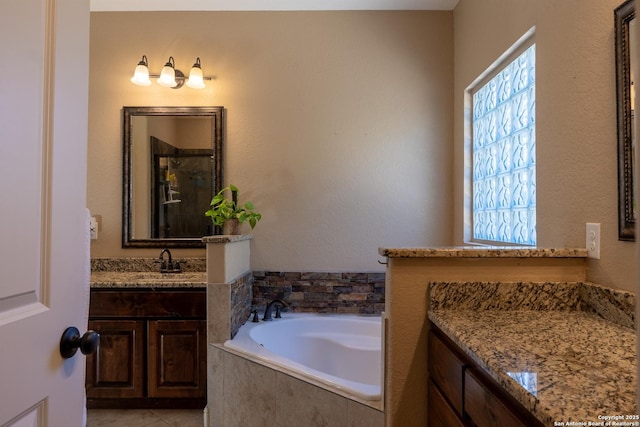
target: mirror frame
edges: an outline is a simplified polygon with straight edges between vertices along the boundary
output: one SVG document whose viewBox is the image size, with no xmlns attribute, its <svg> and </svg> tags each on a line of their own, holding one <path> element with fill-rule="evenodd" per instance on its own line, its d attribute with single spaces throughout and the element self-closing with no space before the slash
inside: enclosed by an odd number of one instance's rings
<svg viewBox="0 0 640 427">
<path fill-rule="evenodd" d="M 122 212 L 122 248 L 205 248 L 201 238 L 157 238 L 137 239 L 132 237 L 131 220 L 133 211 L 132 158 L 132 117 L 137 116 L 197 116 L 211 117 L 212 123 L 212 138 L 211 145 L 213 152 L 213 161 L 214 169 L 212 179 L 213 188 L 211 198 L 223 188 L 224 117 L 224 107 L 130 107 L 124 106 L 123 111 L 122 139 L 123 143 L 123 189 Z M 214 234 L 220 234 L 217 226 L 214 230 Z"/>
<path fill-rule="evenodd" d="M 634 197 L 633 144 L 633 122 L 631 100 L 631 84 L 629 22 L 635 18 L 634 0 L 627 0 L 615 9 L 614 13 L 615 19 L 615 42 L 616 76 L 617 120 L 618 144 L 618 208 L 619 240 L 635 241 Z"/>
</svg>

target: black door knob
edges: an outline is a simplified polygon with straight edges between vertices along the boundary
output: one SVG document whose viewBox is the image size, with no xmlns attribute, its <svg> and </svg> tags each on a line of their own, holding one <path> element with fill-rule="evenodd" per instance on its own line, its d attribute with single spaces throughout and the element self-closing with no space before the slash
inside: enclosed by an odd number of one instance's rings
<svg viewBox="0 0 640 427">
<path fill-rule="evenodd" d="M 74 356 L 79 347 L 82 354 L 87 355 L 95 352 L 99 345 L 100 339 L 100 335 L 91 329 L 81 336 L 78 329 L 74 327 L 68 327 L 63 333 L 60 342 L 60 352 L 62 357 L 66 359 Z"/>
</svg>

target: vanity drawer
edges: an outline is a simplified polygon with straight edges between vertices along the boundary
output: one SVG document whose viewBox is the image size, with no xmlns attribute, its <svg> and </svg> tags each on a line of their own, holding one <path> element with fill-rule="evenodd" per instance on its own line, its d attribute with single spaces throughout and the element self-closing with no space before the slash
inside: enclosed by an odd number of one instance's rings
<svg viewBox="0 0 640 427">
<path fill-rule="evenodd" d="M 463 399 L 463 372 L 465 365 L 464 361 L 432 330 L 429 335 L 429 348 L 428 359 L 429 373 L 431 378 L 437 385 L 446 399 L 457 412 L 462 415 L 463 407 L 462 403 Z"/>
<path fill-rule="evenodd" d="M 89 316 L 93 318 L 120 318 L 124 317 L 165 318 L 187 317 L 192 318 L 206 318 L 206 290 L 166 290 L 92 290 Z"/>
<path fill-rule="evenodd" d="M 511 427 L 528 426 L 523 421 L 508 408 L 503 399 L 499 397 L 486 387 L 472 369 L 465 370 L 464 408 L 465 412 L 477 427 Z"/>
</svg>

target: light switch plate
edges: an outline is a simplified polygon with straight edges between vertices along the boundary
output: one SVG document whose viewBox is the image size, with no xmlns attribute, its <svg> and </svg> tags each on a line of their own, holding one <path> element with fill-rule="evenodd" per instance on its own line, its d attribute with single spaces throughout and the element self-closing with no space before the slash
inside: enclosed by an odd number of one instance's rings
<svg viewBox="0 0 640 427">
<path fill-rule="evenodd" d="M 95 241 L 98 237 L 98 223 L 96 218 L 92 216 L 90 219 L 90 239 Z"/>
</svg>

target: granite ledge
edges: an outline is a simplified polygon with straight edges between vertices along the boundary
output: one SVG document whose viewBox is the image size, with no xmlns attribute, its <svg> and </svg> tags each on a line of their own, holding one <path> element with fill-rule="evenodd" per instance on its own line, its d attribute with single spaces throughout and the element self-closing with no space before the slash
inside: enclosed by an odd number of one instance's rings
<svg viewBox="0 0 640 427">
<path fill-rule="evenodd" d="M 635 328 L 635 317 L 636 297 L 634 293 L 587 282 L 429 282 L 429 310 L 526 310 L 547 311 L 551 310 L 580 311 L 592 314 L 621 326 Z"/>
<path fill-rule="evenodd" d="M 379 255 L 391 258 L 587 258 L 587 250 L 584 248 L 541 248 L 526 246 L 450 246 L 452 247 L 396 248 L 390 248 L 380 247 L 378 251 Z"/>
<path fill-rule="evenodd" d="M 159 259 L 157 256 L 152 258 L 134 257 L 91 257 L 91 272 L 133 273 L 156 272 L 160 271 Z M 180 263 L 181 268 L 184 273 L 193 272 L 206 272 L 206 258 L 202 257 L 184 257 L 174 256 L 173 261 Z"/>
<path fill-rule="evenodd" d="M 152 272 L 119 272 L 107 271 L 105 272 L 92 272 L 90 280 L 90 289 L 135 289 L 180 288 L 184 289 L 193 288 L 207 288 L 206 272 L 187 272 L 171 274 Z"/>
<path fill-rule="evenodd" d="M 243 235 L 222 235 L 206 236 L 202 238 L 202 242 L 206 244 L 212 243 L 217 244 L 237 242 L 247 240 L 251 240 L 254 236 L 251 234 L 245 234 Z"/>
</svg>

